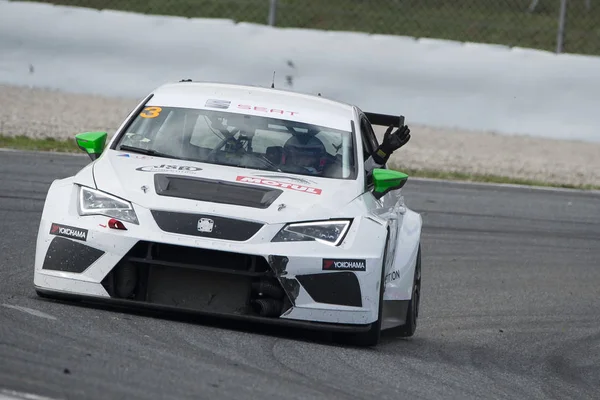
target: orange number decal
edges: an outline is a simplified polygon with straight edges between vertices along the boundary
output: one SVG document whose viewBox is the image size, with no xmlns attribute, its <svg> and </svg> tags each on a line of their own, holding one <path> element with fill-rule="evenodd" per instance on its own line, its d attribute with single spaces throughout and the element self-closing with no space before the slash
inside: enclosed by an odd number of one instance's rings
<svg viewBox="0 0 600 400">
<path fill-rule="evenodd" d="M 159 107 L 146 107 L 140 115 L 141 117 L 146 118 L 154 118 L 158 117 L 163 108 Z"/>
</svg>

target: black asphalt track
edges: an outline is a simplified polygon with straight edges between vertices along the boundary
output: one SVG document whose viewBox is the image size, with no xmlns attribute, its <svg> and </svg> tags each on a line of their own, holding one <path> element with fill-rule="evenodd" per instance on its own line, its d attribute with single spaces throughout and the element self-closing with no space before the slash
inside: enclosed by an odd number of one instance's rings
<svg viewBox="0 0 600 400">
<path fill-rule="evenodd" d="M 415 336 L 407 340 L 384 334 L 381 345 L 373 349 L 353 348 L 330 342 L 327 334 L 204 319 L 188 321 L 38 299 L 33 288 L 33 266 L 37 229 L 47 189 L 52 180 L 73 174 L 90 160 L 86 156 L 0 151 L 0 398 L 17 397 L 16 392 L 59 399 L 201 399 L 291 399 L 310 398 L 339 399 L 600 399 L 600 194 L 410 180 L 403 190 L 408 206 L 422 213 L 424 221 L 421 319 Z"/>
</svg>

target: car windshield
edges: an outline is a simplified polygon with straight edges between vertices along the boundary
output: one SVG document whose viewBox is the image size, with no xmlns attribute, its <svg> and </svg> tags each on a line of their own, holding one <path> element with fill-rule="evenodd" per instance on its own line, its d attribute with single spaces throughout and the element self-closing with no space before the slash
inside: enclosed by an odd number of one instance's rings
<svg viewBox="0 0 600 400">
<path fill-rule="evenodd" d="M 134 120 L 117 144 L 116 149 L 143 152 L 154 155 L 221 165 L 341 179 L 354 179 L 356 176 L 354 140 L 351 132 L 283 119 L 190 108 L 160 107 L 146 107 Z"/>
</svg>

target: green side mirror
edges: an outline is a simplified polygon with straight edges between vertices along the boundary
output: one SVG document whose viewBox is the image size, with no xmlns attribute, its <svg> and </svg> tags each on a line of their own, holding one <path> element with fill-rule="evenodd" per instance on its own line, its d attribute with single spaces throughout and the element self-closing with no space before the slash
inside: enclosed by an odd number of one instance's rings
<svg viewBox="0 0 600 400">
<path fill-rule="evenodd" d="M 374 189 L 373 193 L 376 198 L 379 199 L 392 190 L 396 190 L 402 188 L 407 181 L 408 175 L 404 173 L 392 170 L 384 169 L 373 169 L 373 175 Z"/>
<path fill-rule="evenodd" d="M 92 160 L 96 160 L 102 153 L 106 142 L 107 136 L 107 132 L 86 132 L 75 135 L 76 142 L 79 148 L 86 152 Z"/>
</svg>

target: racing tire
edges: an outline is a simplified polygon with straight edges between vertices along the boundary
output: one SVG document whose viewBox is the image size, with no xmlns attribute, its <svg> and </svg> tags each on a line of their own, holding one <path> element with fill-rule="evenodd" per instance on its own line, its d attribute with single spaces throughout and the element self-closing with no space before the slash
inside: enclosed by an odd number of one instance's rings
<svg viewBox="0 0 600 400">
<path fill-rule="evenodd" d="M 421 246 L 419 245 L 414 276 L 413 286 L 411 299 L 408 304 L 405 324 L 399 326 L 390 330 L 399 337 L 409 337 L 413 336 L 416 330 L 420 303 L 421 291 Z"/>
<path fill-rule="evenodd" d="M 381 329 L 383 317 L 383 298 L 385 286 L 384 279 L 385 281 L 385 267 L 387 256 L 387 251 L 389 240 L 389 230 L 386 239 L 384 254 L 382 262 L 379 294 L 378 317 L 376 321 L 372 323 L 370 329 L 365 332 L 356 333 L 344 336 L 345 340 L 344 341 L 350 344 L 361 347 L 374 347 L 379 343 L 381 336 Z"/>
</svg>

